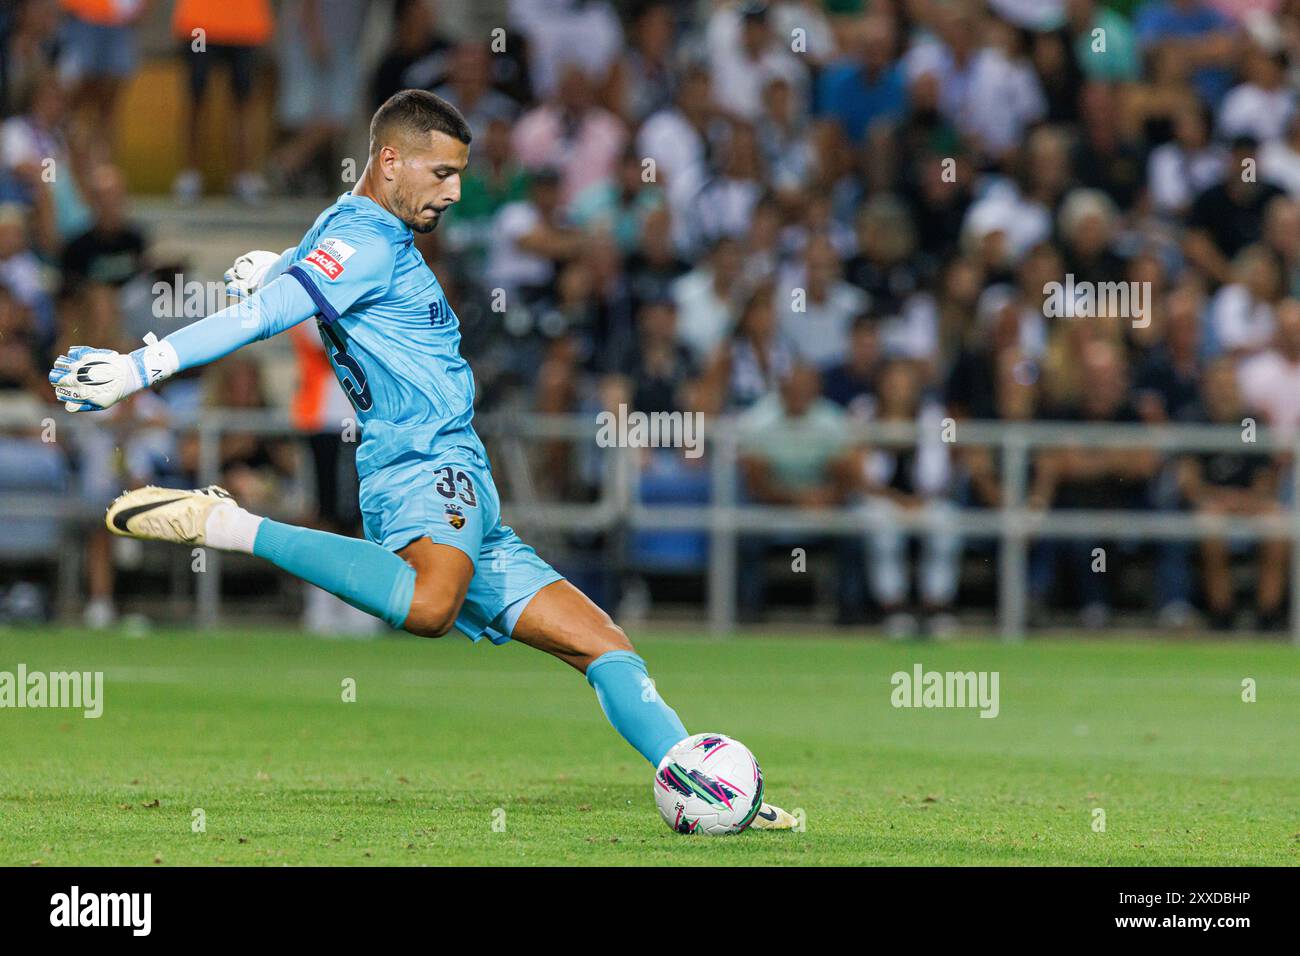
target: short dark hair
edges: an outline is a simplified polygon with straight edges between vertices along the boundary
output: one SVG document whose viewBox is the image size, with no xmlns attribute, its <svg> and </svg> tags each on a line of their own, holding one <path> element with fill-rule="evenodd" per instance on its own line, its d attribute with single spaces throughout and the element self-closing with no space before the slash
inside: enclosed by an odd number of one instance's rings
<svg viewBox="0 0 1300 956">
<path fill-rule="evenodd" d="M 372 118 L 370 126 L 370 152 L 372 156 L 396 134 L 421 136 L 437 130 L 469 146 L 473 138 L 468 122 L 456 107 L 441 97 L 425 90 L 407 89 L 394 94 L 380 106 Z"/>
</svg>

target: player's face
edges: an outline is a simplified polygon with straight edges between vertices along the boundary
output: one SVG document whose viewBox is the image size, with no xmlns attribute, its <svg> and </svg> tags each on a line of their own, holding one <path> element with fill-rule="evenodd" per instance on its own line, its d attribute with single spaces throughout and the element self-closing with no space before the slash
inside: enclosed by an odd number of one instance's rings
<svg viewBox="0 0 1300 956">
<path fill-rule="evenodd" d="M 468 164 L 469 146 L 450 136 L 434 130 L 430 135 L 430 144 L 427 148 L 408 151 L 397 168 L 397 174 L 393 182 L 392 208 L 394 213 L 416 233 L 426 233 L 434 231 L 445 209 L 459 200 L 461 192 L 461 174 Z"/>
</svg>

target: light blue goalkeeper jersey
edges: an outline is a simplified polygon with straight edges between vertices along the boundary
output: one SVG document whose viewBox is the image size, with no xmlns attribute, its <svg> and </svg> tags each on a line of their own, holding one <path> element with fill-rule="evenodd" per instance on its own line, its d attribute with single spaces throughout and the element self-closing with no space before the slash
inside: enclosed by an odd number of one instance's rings
<svg viewBox="0 0 1300 956">
<path fill-rule="evenodd" d="M 321 214 L 299 244 L 286 272 L 301 284 L 318 308 L 317 323 L 337 378 L 354 406 L 363 433 L 356 464 L 361 477 L 405 457 L 437 457 L 455 447 L 467 448 L 486 460 L 486 452 L 471 425 L 475 387 L 471 369 L 459 353 L 460 327 L 439 282 L 414 245 L 413 230 L 373 201 L 347 193 Z"/>
</svg>

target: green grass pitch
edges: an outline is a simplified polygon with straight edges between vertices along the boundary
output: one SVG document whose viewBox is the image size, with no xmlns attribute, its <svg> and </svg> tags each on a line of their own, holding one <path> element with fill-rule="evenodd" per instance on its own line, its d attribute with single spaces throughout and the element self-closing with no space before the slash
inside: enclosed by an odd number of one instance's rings
<svg viewBox="0 0 1300 956">
<path fill-rule="evenodd" d="M 146 638 L 0 630 L 0 671 L 103 670 L 105 711 L 98 720 L 67 710 L 0 709 L 0 863 L 7 865 L 428 864 L 837 864 L 996 865 L 1297 864 L 1300 846 L 1300 655 L 1286 646 L 1251 643 L 1030 642 L 1014 648 L 988 643 L 893 645 L 848 638 L 739 638 L 727 641 L 633 634 L 661 690 L 692 731 L 721 731 L 745 741 L 759 757 L 772 801 L 805 814 L 806 831 L 692 839 L 669 832 L 653 807 L 650 768 L 607 725 L 586 682 L 563 665 L 528 648 L 394 637 L 372 642 L 328 642 L 284 632 L 156 633 Z M 918 663 L 928 670 L 998 670 L 1001 714 L 982 720 L 975 711 L 892 708 L 890 675 Z M 1243 679 L 1256 681 L 1257 701 L 1242 702 Z M 356 703 L 342 701 L 344 679 L 356 681 Z M 196 808 L 205 814 L 206 831 L 193 832 Z M 1095 808 L 1105 811 L 1105 832 L 1094 830 Z"/>
</svg>

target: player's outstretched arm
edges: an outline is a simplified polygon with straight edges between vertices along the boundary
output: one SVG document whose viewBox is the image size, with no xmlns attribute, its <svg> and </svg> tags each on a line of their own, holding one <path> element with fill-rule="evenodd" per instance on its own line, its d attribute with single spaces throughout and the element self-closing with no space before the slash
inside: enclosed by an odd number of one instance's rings
<svg viewBox="0 0 1300 956">
<path fill-rule="evenodd" d="M 125 355 L 112 350 L 75 345 L 57 359 L 48 377 L 58 398 L 70 412 L 103 410 L 139 390 L 151 386 L 183 370 L 212 362 L 250 343 L 275 335 L 318 313 L 318 307 L 299 281 L 282 275 L 249 297 L 173 333 L 160 341 L 150 333 L 145 346 Z"/>
</svg>

